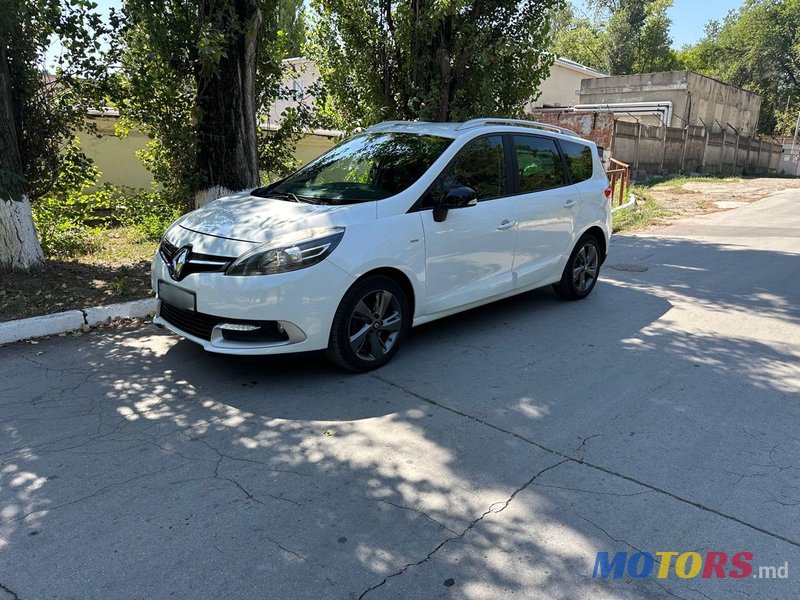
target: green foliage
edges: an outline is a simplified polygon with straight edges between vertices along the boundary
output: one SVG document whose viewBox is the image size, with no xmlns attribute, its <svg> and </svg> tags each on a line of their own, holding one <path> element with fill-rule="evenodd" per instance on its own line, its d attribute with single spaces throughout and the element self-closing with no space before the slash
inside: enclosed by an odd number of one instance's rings
<svg viewBox="0 0 800 600">
<path fill-rule="evenodd" d="M 671 70 L 681 66 L 671 46 L 672 41 L 669 35 L 671 23 L 666 11 L 672 6 L 672 0 L 595 0 L 592 4 L 596 10 L 592 16 L 576 16 L 572 8 L 566 7 L 558 11 L 555 18 L 555 28 L 551 49 L 556 54 L 613 75 Z"/>
<path fill-rule="evenodd" d="M 54 174 L 58 173 L 64 148 L 72 138 L 72 132 L 82 123 L 89 108 L 102 106 L 107 73 L 104 53 L 101 49 L 102 41 L 108 38 L 109 30 L 99 17 L 96 3 L 84 0 L 0 0 L 0 77 L 4 82 L 0 103 L 11 112 L 3 117 L 9 127 L 0 127 L 0 190 L 35 197 L 46 193 L 55 182 Z M 44 74 L 46 53 L 53 42 L 60 45 L 54 73 Z"/>
<path fill-rule="evenodd" d="M 605 36 L 608 47 L 607 54 L 607 69 L 611 75 L 669 70 L 675 65 L 675 58 L 670 48 L 671 40 L 669 33 L 671 22 L 666 13 L 667 9 L 672 5 L 672 0 L 617 0 L 608 4 L 612 8 Z"/>
<path fill-rule="evenodd" d="M 113 200 L 112 209 L 112 217 L 115 222 L 125 227 L 130 227 L 141 235 L 145 240 L 154 241 L 160 240 L 166 230 L 183 212 L 176 206 L 165 192 L 149 192 L 131 188 L 106 186 L 105 189 Z"/>
<path fill-rule="evenodd" d="M 62 167 L 49 193 L 35 200 L 32 204 L 34 220 L 45 256 L 60 259 L 71 258 L 92 252 L 98 248 L 97 236 L 103 229 L 120 226 L 128 227 L 137 232 L 143 239 L 154 241 L 160 239 L 167 227 L 180 216 L 181 211 L 164 191 L 148 192 L 144 190 L 108 184 L 98 185 L 100 174 L 89 159 L 81 152 L 78 142 L 74 140 L 62 157 Z"/>
<path fill-rule="evenodd" d="M 310 37 L 310 55 L 317 60 L 326 96 L 317 101 L 330 126 L 348 131 L 387 119 L 460 120 L 478 116 L 518 116 L 527 102 L 538 95 L 538 85 L 548 74 L 553 57 L 544 51 L 549 33 L 551 9 L 558 4 L 558 0 L 452 0 L 445 2 L 422 1 L 411 3 L 391 2 L 380 0 L 312 0 L 315 16 Z"/>
<path fill-rule="evenodd" d="M 604 29 L 603 24 L 596 19 L 592 19 L 586 16 L 577 16 L 570 5 L 566 5 L 554 13 L 553 24 L 553 32 L 550 50 L 556 56 L 570 59 L 588 67 L 603 71 L 607 68 L 605 43 L 603 37 Z"/>
<path fill-rule="evenodd" d="M 307 31 L 305 6 L 303 0 L 278 0 L 276 9 L 277 35 L 283 58 L 299 57 L 303 55 L 303 48 L 306 41 Z"/>
<path fill-rule="evenodd" d="M 97 232 L 98 224 L 93 219 L 94 200 L 83 193 L 84 189 L 94 186 L 97 182 L 100 174 L 89 159 L 81 151 L 77 140 L 72 140 L 61 158 L 61 167 L 55 180 L 48 193 L 32 201 L 32 213 L 43 251 L 47 258 L 66 258 L 90 252 L 94 247 L 92 236 Z"/>
<path fill-rule="evenodd" d="M 686 68 L 762 94 L 763 98 L 759 126 L 759 130 L 766 133 L 792 134 L 800 107 L 800 0 L 747 0 L 738 11 L 731 11 L 722 22 L 711 21 L 706 27 L 704 38 L 694 45 L 683 48 L 678 57 Z"/>
<path fill-rule="evenodd" d="M 657 224 L 671 215 L 671 211 L 659 205 L 646 190 L 640 187 L 633 187 L 627 191 L 624 201 L 628 201 L 630 194 L 634 194 L 637 198 L 637 205 L 614 212 L 612 216 L 612 229 L 613 233 L 640 229 Z"/>
<path fill-rule="evenodd" d="M 136 126 L 151 138 L 151 142 L 138 154 L 141 160 L 177 205 L 190 209 L 193 192 L 207 184 L 213 175 L 198 163 L 203 144 L 209 152 L 226 143 L 226 139 L 203 139 L 200 123 L 214 117 L 204 111 L 199 102 L 205 78 L 220 74 L 220 66 L 232 53 L 242 51 L 235 43 L 243 32 L 257 31 L 255 87 L 256 91 L 255 103 L 245 102 L 242 109 L 264 114 L 277 98 L 292 95 L 280 85 L 286 73 L 280 61 L 288 54 L 298 52 L 305 37 L 302 3 L 285 0 L 254 0 L 261 26 L 243 22 L 234 11 L 234 3 L 223 0 L 204 1 L 198 0 L 127 0 L 121 13 L 114 16 L 120 32 L 117 50 L 121 66 L 113 96 L 120 110 L 125 127 Z M 285 171 L 297 140 L 310 123 L 310 112 L 302 108 L 283 121 L 279 131 L 259 132 L 260 170 L 281 173 Z"/>
</svg>

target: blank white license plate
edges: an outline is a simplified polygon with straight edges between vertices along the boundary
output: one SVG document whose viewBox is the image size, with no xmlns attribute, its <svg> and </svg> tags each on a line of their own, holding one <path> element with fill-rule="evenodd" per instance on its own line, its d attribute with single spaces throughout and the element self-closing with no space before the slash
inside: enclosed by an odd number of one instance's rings
<svg viewBox="0 0 800 600">
<path fill-rule="evenodd" d="M 158 295 L 161 300 L 179 309 L 196 311 L 196 297 L 194 293 L 183 289 L 163 281 L 159 279 L 158 284 Z"/>
</svg>

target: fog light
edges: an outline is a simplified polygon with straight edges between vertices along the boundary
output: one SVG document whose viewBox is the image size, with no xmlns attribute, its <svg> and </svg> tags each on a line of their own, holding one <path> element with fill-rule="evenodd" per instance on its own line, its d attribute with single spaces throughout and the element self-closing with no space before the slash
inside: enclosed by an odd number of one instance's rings
<svg viewBox="0 0 800 600">
<path fill-rule="evenodd" d="M 247 332 L 251 332 L 260 329 L 260 326 L 251 324 L 229 323 L 224 323 L 219 325 L 220 328 L 231 331 Z"/>
<path fill-rule="evenodd" d="M 257 321 L 249 323 L 245 322 L 239 323 L 222 323 L 217 327 L 223 338 L 230 341 L 246 342 L 251 343 L 279 343 L 288 341 L 289 336 L 282 325 L 275 321 Z"/>
</svg>

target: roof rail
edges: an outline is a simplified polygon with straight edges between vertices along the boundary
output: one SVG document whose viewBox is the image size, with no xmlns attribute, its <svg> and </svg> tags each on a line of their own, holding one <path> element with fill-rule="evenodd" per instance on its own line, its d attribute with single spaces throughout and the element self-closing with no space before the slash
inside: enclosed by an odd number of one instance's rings
<svg viewBox="0 0 800 600">
<path fill-rule="evenodd" d="M 397 120 L 385 121 L 372 125 L 363 131 L 379 131 L 384 129 L 393 127 L 398 125 L 402 125 L 412 123 L 421 123 L 423 122 Z"/>
<path fill-rule="evenodd" d="M 459 130 L 488 125 L 509 125 L 526 127 L 550 131 L 574 137 L 580 137 L 580 135 L 569 129 L 563 128 L 558 126 L 540 122 L 521 119 L 491 118 L 476 118 L 464 122 L 455 129 Z"/>
</svg>

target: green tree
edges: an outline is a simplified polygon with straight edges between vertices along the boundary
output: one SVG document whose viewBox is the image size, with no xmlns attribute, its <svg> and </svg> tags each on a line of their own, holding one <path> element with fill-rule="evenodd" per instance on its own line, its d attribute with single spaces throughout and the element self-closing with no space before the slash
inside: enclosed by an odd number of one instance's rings
<svg viewBox="0 0 800 600">
<path fill-rule="evenodd" d="M 101 48 L 106 29 L 93 2 L 79 0 L 0 0 L 0 269 L 27 269 L 43 264 L 42 251 L 32 222 L 30 200 L 46 193 L 56 180 L 63 157 L 62 150 L 69 146 L 75 130 L 83 124 L 88 108 L 102 105 L 103 82 L 107 73 Z M 55 73 L 49 75 L 45 70 L 46 53 L 54 41 L 61 46 Z"/>
<path fill-rule="evenodd" d="M 276 34 L 275 28 L 261 27 L 263 2 L 256 0 L 127 0 L 116 20 L 120 25 L 122 48 L 120 85 L 116 97 L 121 113 L 140 126 L 155 139 L 146 158 L 157 179 L 198 199 L 255 186 L 259 184 L 256 108 L 256 69 L 263 37 Z M 275 12 L 275 4 L 267 0 L 267 15 Z"/>
<path fill-rule="evenodd" d="M 569 4 L 555 12 L 551 49 L 553 53 L 613 75 L 662 71 L 680 68 L 681 63 L 671 48 L 672 41 L 669 34 L 671 23 L 666 11 L 672 4 L 672 0 L 596 0 L 589 2 L 593 9 L 591 15 L 578 16 Z"/>
<path fill-rule="evenodd" d="M 325 95 L 318 103 L 333 125 L 347 130 L 388 119 L 459 120 L 477 116 L 511 116 L 520 114 L 527 101 L 538 96 L 538 84 L 546 77 L 553 59 L 546 50 L 549 33 L 551 10 L 558 0 L 454 0 L 447 2 L 424 0 L 408 3 L 385 0 L 312 0 L 315 15 L 311 36 L 312 57 L 317 60 Z"/>
<path fill-rule="evenodd" d="M 683 48 L 679 55 L 686 68 L 717 78 L 731 84 L 760 93 L 763 97 L 759 129 L 766 133 L 792 133 L 800 106 L 800 0 L 747 0 L 738 11 L 731 11 L 721 23 L 711 21 L 706 27 L 705 36 L 697 44 Z"/>
<path fill-rule="evenodd" d="M 555 12 L 553 19 L 553 32 L 550 50 L 556 56 L 567 58 L 589 67 L 599 70 L 607 69 L 606 51 L 603 37 L 604 27 L 594 19 L 587 17 L 578 17 L 570 5 L 566 5 Z"/>
<path fill-rule="evenodd" d="M 277 7 L 277 21 L 278 35 L 282 45 L 284 58 L 299 57 L 303 55 L 307 33 L 305 5 L 303 0 L 278 0 Z"/>
<path fill-rule="evenodd" d="M 117 49 L 121 65 L 114 97 L 123 118 L 123 129 L 134 125 L 147 133 L 152 140 L 140 156 L 157 181 L 188 208 L 233 190 L 252 188 L 260 184 L 260 171 L 281 171 L 281 165 L 268 164 L 264 161 L 288 160 L 289 150 L 307 123 L 308 112 L 290 111 L 280 132 L 265 133 L 261 128 L 261 117 L 281 94 L 288 93 L 280 87 L 284 73 L 281 60 L 299 39 L 287 29 L 297 23 L 281 25 L 282 11 L 277 0 L 127 0 L 121 13 L 114 17 L 120 28 L 120 43 Z"/>
<path fill-rule="evenodd" d="M 671 48 L 672 41 L 669 34 L 671 21 L 667 15 L 667 10 L 672 4 L 672 0 L 599 0 L 598 5 L 605 9 L 608 19 L 603 39 L 606 50 L 606 69 L 612 75 L 661 71 L 675 69 L 678 65 L 675 55 Z"/>
</svg>

